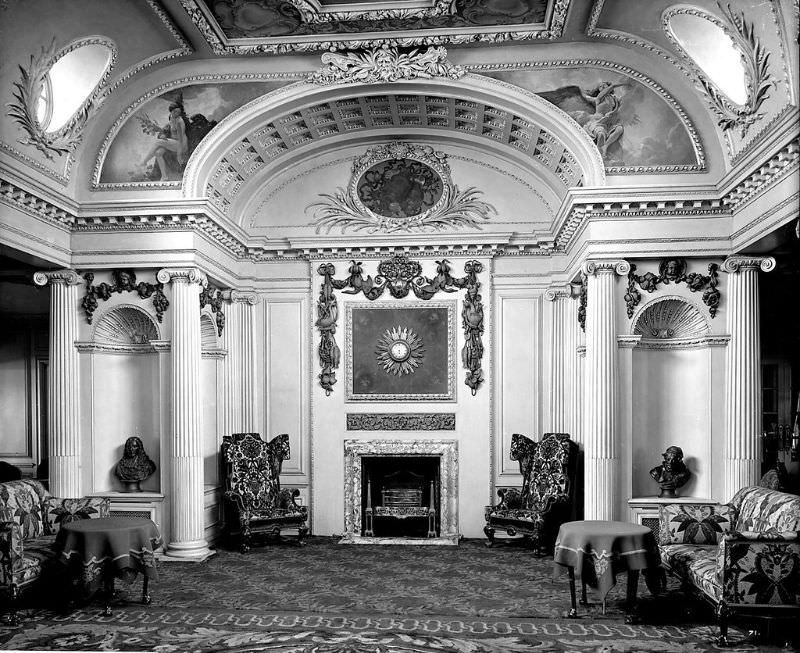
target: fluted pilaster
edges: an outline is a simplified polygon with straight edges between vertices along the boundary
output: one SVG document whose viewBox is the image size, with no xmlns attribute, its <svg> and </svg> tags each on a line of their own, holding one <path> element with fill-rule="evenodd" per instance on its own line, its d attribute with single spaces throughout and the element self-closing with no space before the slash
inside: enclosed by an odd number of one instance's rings
<svg viewBox="0 0 800 653">
<path fill-rule="evenodd" d="M 80 452 L 79 371 L 79 356 L 74 344 L 78 335 L 79 285 L 83 282 L 74 270 L 61 270 L 53 272 L 38 272 L 34 274 L 34 282 L 39 286 L 50 285 L 49 350 L 48 381 L 48 449 L 49 487 L 52 494 L 65 498 L 82 496 Z"/>
<path fill-rule="evenodd" d="M 204 491 L 202 441 L 202 413 L 200 406 L 201 329 L 198 298 L 201 287 L 208 283 L 205 274 L 194 268 L 182 269 L 161 269 L 156 277 L 160 283 L 172 283 L 172 326 L 171 361 L 172 437 L 170 513 L 171 517 L 170 541 L 167 550 L 169 556 L 192 559 L 202 559 L 211 554 L 204 536 Z"/>
<path fill-rule="evenodd" d="M 225 347 L 228 352 L 223 368 L 224 397 L 223 410 L 223 434 L 242 432 L 259 431 L 256 373 L 257 353 L 257 305 L 260 299 L 256 293 L 231 290 L 223 293 L 223 298 L 229 303 L 226 312 L 226 324 Z"/>
<path fill-rule="evenodd" d="M 549 377 L 550 401 L 547 430 L 551 432 L 569 432 L 568 419 L 568 411 L 569 401 L 572 393 L 569 383 L 570 366 L 575 355 L 573 346 L 572 353 L 568 351 L 568 343 L 570 332 L 568 322 L 568 309 L 571 302 L 571 291 L 570 286 L 549 288 L 545 293 L 545 298 L 552 303 L 551 312 L 550 339 L 550 372 Z"/>
<path fill-rule="evenodd" d="M 567 370 L 570 393 L 567 411 L 568 432 L 573 440 L 581 446 L 584 442 L 582 421 L 583 417 L 583 398 L 585 350 L 582 346 L 583 342 L 582 331 L 578 322 L 579 294 L 579 285 L 572 284 L 572 299 L 567 305 L 566 327 L 567 335 L 565 342 L 569 364 Z"/>
<path fill-rule="evenodd" d="M 585 442 L 585 494 L 584 513 L 585 519 L 614 520 L 618 502 L 618 485 L 619 458 L 616 428 L 617 352 L 614 298 L 616 275 L 626 275 L 630 268 L 628 262 L 617 260 L 591 260 L 584 263 L 583 272 L 588 276 L 588 296 L 586 326 L 586 343 L 584 432 Z"/>
<path fill-rule="evenodd" d="M 760 477 L 761 453 L 759 443 L 759 435 L 761 431 L 761 401 L 760 338 L 758 280 L 758 271 L 771 271 L 775 266 L 775 259 L 771 257 L 755 257 L 733 256 L 725 260 L 723 270 L 728 273 L 727 310 L 727 323 L 730 339 L 726 353 L 725 416 L 724 492 L 727 501 L 742 487 L 757 484 Z"/>
</svg>

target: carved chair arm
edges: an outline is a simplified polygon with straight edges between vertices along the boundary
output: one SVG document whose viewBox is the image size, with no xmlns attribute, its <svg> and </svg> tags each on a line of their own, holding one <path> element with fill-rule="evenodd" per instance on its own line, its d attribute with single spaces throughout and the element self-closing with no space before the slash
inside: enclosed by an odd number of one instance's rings
<svg viewBox="0 0 800 653">
<path fill-rule="evenodd" d="M 23 556 L 23 539 L 20 526 L 12 521 L 0 522 L 0 584 L 10 584 L 12 580 L 12 573 L 15 561 Z"/>
<path fill-rule="evenodd" d="M 296 510 L 302 510 L 303 507 L 295 501 L 300 495 L 300 490 L 296 488 L 282 488 L 279 497 L 279 508 L 287 509 L 290 508 Z"/>
<path fill-rule="evenodd" d="M 234 504 L 240 512 L 245 511 L 245 506 L 241 495 L 237 492 L 230 490 L 226 490 L 223 494 L 224 499 L 228 500 Z"/>
<path fill-rule="evenodd" d="M 729 604 L 751 604 L 795 605 L 800 594 L 800 542 L 797 531 L 787 532 L 732 532 L 723 536 L 718 546 L 717 567 L 722 587 L 722 599 Z"/>
</svg>

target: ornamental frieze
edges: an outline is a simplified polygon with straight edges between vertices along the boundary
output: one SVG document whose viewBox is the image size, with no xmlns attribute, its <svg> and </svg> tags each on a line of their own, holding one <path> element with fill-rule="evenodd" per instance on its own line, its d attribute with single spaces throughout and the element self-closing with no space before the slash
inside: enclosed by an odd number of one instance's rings
<svg viewBox="0 0 800 653">
<path fill-rule="evenodd" d="M 346 427 L 348 431 L 397 431 L 402 430 L 415 431 L 455 430 L 455 413 L 405 413 L 401 414 L 381 413 L 347 413 L 346 418 Z"/>
</svg>

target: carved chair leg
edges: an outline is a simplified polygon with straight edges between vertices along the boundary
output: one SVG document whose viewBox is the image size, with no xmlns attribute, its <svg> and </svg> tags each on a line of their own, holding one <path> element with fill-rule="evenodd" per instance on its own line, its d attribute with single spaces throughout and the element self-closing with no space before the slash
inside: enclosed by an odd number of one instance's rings
<svg viewBox="0 0 800 653">
<path fill-rule="evenodd" d="M 302 526 L 298 528 L 298 546 L 303 546 L 306 544 L 304 540 L 308 533 L 310 529 L 306 526 Z"/>
<path fill-rule="evenodd" d="M 147 576 L 143 574 L 142 602 L 143 604 L 147 605 L 151 604 L 152 600 L 148 590 L 149 584 L 149 580 Z"/>
<path fill-rule="evenodd" d="M 728 632 L 729 619 L 731 613 L 730 609 L 724 601 L 721 601 L 716 608 L 716 614 L 719 631 L 719 636 L 716 641 L 717 646 L 722 647 L 726 647 L 731 646 L 727 636 Z"/>
<path fill-rule="evenodd" d="M 495 529 L 487 524 L 483 529 L 488 541 L 486 544 L 487 547 L 491 547 L 494 543 L 494 539 Z"/>
<path fill-rule="evenodd" d="M 248 525 L 242 528 L 240 550 L 243 554 L 247 553 L 250 549 L 251 534 L 251 530 Z"/>
<path fill-rule="evenodd" d="M 5 620 L 8 625 L 16 627 L 20 624 L 20 622 L 17 611 L 17 604 L 19 596 L 19 587 L 13 582 L 10 587 L 10 601 L 9 612 Z"/>
</svg>

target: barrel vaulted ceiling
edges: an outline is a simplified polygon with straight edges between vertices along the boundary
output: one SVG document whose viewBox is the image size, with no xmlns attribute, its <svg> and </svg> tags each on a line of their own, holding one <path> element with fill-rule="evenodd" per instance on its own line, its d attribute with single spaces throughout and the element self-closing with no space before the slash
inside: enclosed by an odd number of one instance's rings
<svg viewBox="0 0 800 653">
<path fill-rule="evenodd" d="M 30 76 L 84 42 L 109 43 L 112 65 L 71 126 L 74 134 L 43 135 L 33 126 L 5 116 L 0 127 L 0 169 L 11 188 L 39 188 L 55 218 L 73 228 L 117 224 L 114 214 L 147 213 L 204 213 L 242 253 L 250 244 L 309 242 L 379 233 L 388 227 L 330 218 L 336 210 L 363 212 L 359 164 L 393 144 L 416 161 L 413 174 L 432 169 L 443 185 L 443 195 L 428 202 L 440 219 L 417 231 L 510 242 L 519 239 L 548 251 L 566 247 L 576 230 L 576 201 L 595 206 L 603 195 L 633 195 L 658 210 L 667 195 L 686 197 L 687 206 L 715 207 L 723 215 L 749 191 L 737 186 L 756 161 L 778 157 L 781 171 L 797 164 L 797 148 L 783 147 L 797 120 L 797 3 L 641 0 L 143 0 L 84 0 L 76 11 L 55 0 L 9 0 L 0 7 L 0 89 L 7 107 L 23 107 L 24 72 Z M 745 103 L 727 100 L 669 27 L 672 16 L 704 21 L 728 36 L 741 55 L 750 90 Z M 158 164 L 155 146 L 173 105 L 180 105 L 189 133 L 189 150 L 183 161 Z M 470 219 L 456 217 L 462 207 L 453 197 L 473 208 Z"/>
</svg>

